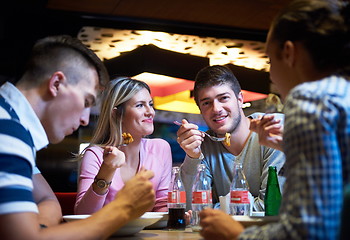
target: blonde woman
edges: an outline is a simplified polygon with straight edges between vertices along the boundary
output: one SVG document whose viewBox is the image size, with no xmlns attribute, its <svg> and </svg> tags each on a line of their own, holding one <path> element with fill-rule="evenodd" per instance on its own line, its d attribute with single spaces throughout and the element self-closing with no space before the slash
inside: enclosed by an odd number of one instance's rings
<svg viewBox="0 0 350 240">
<path fill-rule="evenodd" d="M 148 139 L 143 137 L 153 133 L 154 129 L 153 121 L 155 114 L 149 86 L 143 82 L 124 77 L 111 80 L 107 87 L 102 98 L 102 104 L 99 118 L 96 129 L 91 141 L 90 145 L 84 152 L 81 159 L 80 173 L 78 181 L 78 193 L 75 208 L 75 214 L 90 214 L 100 209 L 113 200 L 118 192 L 123 188 L 124 184 L 144 168 L 154 172 L 154 176 L 151 180 L 156 196 L 156 201 L 154 207 L 148 211 L 167 211 L 167 193 L 171 175 L 172 159 L 170 146 L 164 139 Z M 134 141 L 124 146 L 122 133 L 130 133 Z"/>
</svg>

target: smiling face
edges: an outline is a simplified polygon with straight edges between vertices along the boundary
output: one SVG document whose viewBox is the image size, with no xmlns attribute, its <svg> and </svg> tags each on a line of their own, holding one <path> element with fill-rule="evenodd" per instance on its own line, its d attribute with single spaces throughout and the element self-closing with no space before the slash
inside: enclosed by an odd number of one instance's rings
<svg viewBox="0 0 350 240">
<path fill-rule="evenodd" d="M 205 88 L 199 90 L 198 95 L 199 103 L 199 107 L 204 120 L 210 129 L 211 129 L 220 136 L 224 136 L 227 132 L 231 133 L 235 131 L 239 125 L 241 121 L 242 117 L 242 111 L 243 97 L 239 93 L 238 100 L 231 88 L 228 84 L 219 85 Z"/>
<path fill-rule="evenodd" d="M 134 138 L 152 134 L 154 130 L 153 120 L 155 113 L 153 106 L 153 101 L 149 92 L 147 89 L 143 88 L 138 92 L 129 100 L 125 103 L 125 107 L 122 124 L 123 128 L 123 132 L 127 132 L 131 134 Z"/>
</svg>

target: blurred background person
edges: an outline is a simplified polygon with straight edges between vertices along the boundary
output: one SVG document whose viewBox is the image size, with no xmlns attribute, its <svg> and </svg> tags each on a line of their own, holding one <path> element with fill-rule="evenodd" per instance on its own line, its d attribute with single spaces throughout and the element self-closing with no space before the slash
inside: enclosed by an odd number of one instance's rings
<svg viewBox="0 0 350 240">
<path fill-rule="evenodd" d="M 328 0 L 297 0 L 292 2 L 276 17 L 271 26 L 268 34 L 266 52 L 271 61 L 270 78 L 274 82 L 285 101 L 284 109 L 285 119 L 282 144 L 286 157 L 286 161 L 284 169 L 286 180 L 283 194 L 279 221 L 261 227 L 255 226 L 249 228 L 244 231 L 242 225 L 220 211 L 206 210 L 201 212 L 202 237 L 208 239 L 339 239 L 343 201 L 344 186 L 349 185 L 350 179 L 350 94 L 350 4 L 344 1 Z"/>
</svg>

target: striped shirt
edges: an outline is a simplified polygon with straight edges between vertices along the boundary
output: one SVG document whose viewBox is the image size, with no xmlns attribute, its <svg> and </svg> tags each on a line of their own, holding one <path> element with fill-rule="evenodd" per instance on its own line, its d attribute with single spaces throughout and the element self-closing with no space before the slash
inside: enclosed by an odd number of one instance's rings
<svg viewBox="0 0 350 240">
<path fill-rule="evenodd" d="M 340 227 L 340 221 L 343 198 L 343 187 L 349 183 L 350 163 L 350 82 L 340 77 L 334 76 L 317 81 L 304 83 L 292 89 L 286 100 L 285 108 L 284 151 L 286 156 L 285 171 L 286 178 L 279 222 L 261 227 L 252 227 L 247 229 L 240 235 L 240 239 L 338 239 Z"/>
<path fill-rule="evenodd" d="M 32 196 L 33 185 L 32 180 L 32 176 L 35 165 L 36 152 L 48 144 L 47 136 L 40 122 L 29 103 L 19 90 L 10 83 L 6 83 L 0 87 L 0 214 L 6 214 L 20 212 L 39 212 Z"/>
</svg>

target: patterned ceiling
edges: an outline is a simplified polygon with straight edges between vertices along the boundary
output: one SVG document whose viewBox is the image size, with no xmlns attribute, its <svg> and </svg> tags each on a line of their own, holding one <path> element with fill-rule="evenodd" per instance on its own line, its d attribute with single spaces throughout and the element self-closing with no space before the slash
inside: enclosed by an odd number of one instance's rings
<svg viewBox="0 0 350 240">
<path fill-rule="evenodd" d="M 209 58 L 210 65 L 221 64 L 221 65 L 230 63 L 235 65 L 258 70 L 268 71 L 269 67 L 264 50 L 265 46 L 263 42 L 224 38 L 204 37 L 192 35 L 186 35 L 152 31 L 142 30 L 127 30 L 107 28 L 103 28 L 84 26 L 78 34 L 78 38 L 84 42 L 89 47 L 96 52 L 99 57 L 104 60 L 120 56 L 124 52 L 128 52 L 133 50 L 140 46 L 145 45 L 152 44 L 160 48 L 181 53 L 197 56 Z"/>
</svg>

